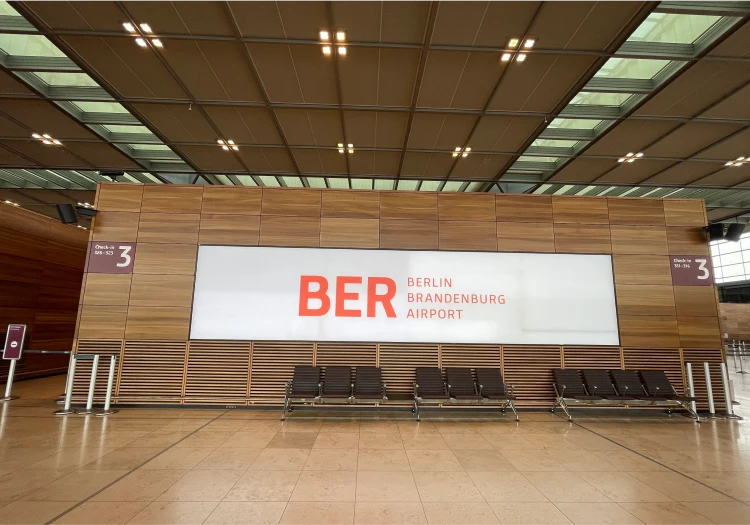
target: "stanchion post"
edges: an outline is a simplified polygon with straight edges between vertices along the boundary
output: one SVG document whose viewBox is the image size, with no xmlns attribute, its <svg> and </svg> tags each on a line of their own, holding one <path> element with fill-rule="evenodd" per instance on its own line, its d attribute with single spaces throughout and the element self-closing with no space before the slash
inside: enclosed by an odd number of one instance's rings
<svg viewBox="0 0 750 525">
<path fill-rule="evenodd" d="M 54 415 L 64 415 L 73 414 L 74 412 L 71 408 L 71 402 L 73 387 L 73 382 L 75 374 L 76 362 L 76 357 L 72 355 L 72 360 L 70 364 L 68 375 L 65 388 L 66 394 L 65 400 L 63 408 L 54 412 Z"/>
<path fill-rule="evenodd" d="M 695 394 L 694 384 L 692 370 L 692 363 L 686 363 L 686 372 L 688 383 L 688 396 L 694 398 Z M 696 402 L 694 399 L 691 403 L 691 408 L 693 413 L 697 415 L 697 409 Z"/>
<path fill-rule="evenodd" d="M 9 368 L 7 380 L 5 393 L 4 397 L 0 399 L 3 402 L 18 399 L 18 396 L 11 396 L 11 393 L 13 382 L 16 365 L 17 359 L 11 359 L 9 364 Z"/>
<path fill-rule="evenodd" d="M 110 408 L 111 402 L 111 397 L 114 380 L 116 357 L 112 354 L 110 361 L 110 365 L 107 386 L 105 401 L 104 407 L 102 412 L 96 414 L 96 416 L 104 416 L 112 414 L 118 411 Z"/>
<path fill-rule="evenodd" d="M 721 367 L 722 385 L 724 390 L 724 394 L 726 407 L 726 417 L 729 419 L 733 419 L 742 420 L 742 417 L 734 414 L 731 392 L 731 388 L 729 379 L 728 370 L 726 363 L 721 363 Z"/>
<path fill-rule="evenodd" d="M 715 406 L 713 396 L 711 379 L 710 374 L 710 366 L 708 362 L 704 362 L 704 368 L 705 378 L 707 393 L 709 408 L 709 414 L 708 419 L 718 419 L 715 413 Z"/>
<path fill-rule="evenodd" d="M 96 378 L 99 359 L 99 354 L 94 354 L 92 366 L 90 383 L 89 388 L 86 406 L 83 411 L 77 411 L 78 414 L 83 415 L 88 415 L 93 413 L 93 400 L 96 382 Z"/>
<path fill-rule="evenodd" d="M 59 397 L 58 395 L 58 399 L 57 403 L 64 403 L 64 399 L 66 398 L 67 394 L 67 382 L 66 380 L 65 386 L 65 390 Z M 73 353 L 71 351 L 70 356 L 68 368 L 68 375 L 70 372 L 70 368 L 72 364 L 74 357 Z"/>
</svg>

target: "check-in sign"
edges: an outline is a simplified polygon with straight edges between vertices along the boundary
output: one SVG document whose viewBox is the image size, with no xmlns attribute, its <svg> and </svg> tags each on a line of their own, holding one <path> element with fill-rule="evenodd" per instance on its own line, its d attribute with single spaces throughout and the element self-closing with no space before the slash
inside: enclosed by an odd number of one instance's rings
<svg viewBox="0 0 750 525">
<path fill-rule="evenodd" d="M 672 255 L 670 259 L 672 281 L 673 285 L 680 286 L 709 286 L 714 284 L 710 260 L 710 256 L 692 256 Z"/>
<path fill-rule="evenodd" d="M 133 266 L 136 248 L 136 243 L 101 241 L 90 241 L 88 249 L 88 256 L 85 271 L 91 273 L 128 274 L 133 273 Z"/>
<path fill-rule="evenodd" d="M 18 324 L 12 324 L 8 326 L 4 348 L 3 359 L 9 360 L 12 359 L 20 359 L 22 352 L 26 329 L 26 325 Z"/>
</svg>

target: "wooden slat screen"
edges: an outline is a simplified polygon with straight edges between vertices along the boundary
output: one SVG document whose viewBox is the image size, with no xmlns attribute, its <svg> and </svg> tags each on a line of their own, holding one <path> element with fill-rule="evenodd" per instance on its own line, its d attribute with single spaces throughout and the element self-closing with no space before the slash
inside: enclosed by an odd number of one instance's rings
<svg viewBox="0 0 750 525">
<path fill-rule="evenodd" d="M 294 365 L 313 365 L 314 343 L 308 342 L 255 342 L 252 346 L 252 359 L 250 389 L 251 393 L 250 397 L 252 403 L 279 403 L 284 397 L 286 383 L 292 379 Z"/>
<path fill-rule="evenodd" d="M 185 403 L 223 404 L 245 404 L 248 392 L 248 373 L 250 362 L 250 343 L 227 341 L 218 342 L 200 341 L 193 341 L 189 343 L 185 391 Z"/>
<path fill-rule="evenodd" d="M 440 349 L 441 363 L 441 367 L 444 369 L 451 367 L 481 368 L 502 368 L 501 350 L 500 346 L 494 345 L 451 345 L 443 344 Z M 472 374 L 476 374 L 472 369 Z"/>
<path fill-rule="evenodd" d="M 682 394 L 684 391 L 684 385 L 683 370 L 680 351 L 679 349 L 644 349 L 626 348 L 623 350 L 624 356 L 624 369 L 637 370 L 663 370 L 677 391 Z"/>
<path fill-rule="evenodd" d="M 561 367 L 561 347 L 521 347 L 503 346 L 504 377 L 506 385 L 514 385 L 516 395 L 529 405 L 540 404 L 545 404 L 551 401 L 554 397 L 552 369 Z"/>
<path fill-rule="evenodd" d="M 122 368 L 118 397 L 119 402 L 129 402 L 141 400 L 147 400 L 153 402 L 179 402 L 183 389 L 187 342 L 153 341 L 126 341 L 124 349 Z"/>
<path fill-rule="evenodd" d="M 115 380 L 112 395 L 115 402 L 122 360 L 122 340 L 88 340 L 77 342 L 75 354 L 100 354 L 98 365 L 94 395 L 96 401 L 103 400 L 106 395 L 106 389 L 110 364 L 110 356 L 116 355 Z M 73 402 L 85 402 L 88 392 L 93 361 L 86 359 L 77 361 L 73 389 Z"/>
<path fill-rule="evenodd" d="M 377 344 L 373 343 L 352 343 L 322 342 L 316 344 L 315 353 L 315 366 L 327 367 L 328 366 L 348 366 L 352 367 L 361 366 L 376 366 L 377 356 Z M 325 368 L 322 374 L 325 378 Z"/>
<path fill-rule="evenodd" d="M 569 347 L 565 346 L 563 350 L 563 368 L 572 369 L 604 369 L 608 370 L 621 368 L 621 352 L 620 348 L 614 347 Z"/>
<path fill-rule="evenodd" d="M 382 369 L 383 380 L 387 385 L 388 393 L 408 394 L 413 392 L 413 385 L 415 381 L 415 367 L 439 367 L 439 345 L 426 344 L 422 345 L 414 344 L 379 344 L 378 348 L 379 352 L 379 365 Z"/>
<path fill-rule="evenodd" d="M 720 365 L 722 361 L 721 355 L 721 351 L 716 349 L 685 349 L 683 352 L 683 360 L 685 364 L 692 363 L 693 380 L 695 391 L 695 395 L 698 399 L 697 406 L 699 410 L 708 410 L 707 392 L 703 362 L 708 362 L 709 364 L 715 408 L 718 411 L 726 409 L 726 405 L 723 390 Z"/>
</svg>

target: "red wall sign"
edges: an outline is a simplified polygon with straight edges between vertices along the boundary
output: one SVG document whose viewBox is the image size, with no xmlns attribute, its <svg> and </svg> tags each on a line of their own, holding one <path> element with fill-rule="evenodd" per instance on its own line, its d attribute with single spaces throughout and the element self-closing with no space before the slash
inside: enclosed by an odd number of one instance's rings
<svg viewBox="0 0 750 525">
<path fill-rule="evenodd" d="M 126 274 L 133 273 L 133 269 L 136 247 L 136 243 L 100 241 L 90 241 L 88 248 L 88 255 L 85 271 L 92 273 L 119 273 Z"/>
<path fill-rule="evenodd" d="M 21 356 L 26 329 L 26 325 L 16 324 L 12 324 L 8 326 L 3 355 L 3 359 L 20 359 Z"/>
<path fill-rule="evenodd" d="M 709 256 L 676 256 L 670 256 L 670 262 L 672 281 L 673 285 L 682 286 L 709 286 L 714 284 L 710 258 Z"/>
</svg>

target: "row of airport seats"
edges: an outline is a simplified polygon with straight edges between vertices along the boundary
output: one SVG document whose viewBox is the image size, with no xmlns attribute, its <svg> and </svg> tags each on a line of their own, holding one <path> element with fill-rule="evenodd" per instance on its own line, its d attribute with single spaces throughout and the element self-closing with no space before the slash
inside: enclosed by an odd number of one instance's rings
<svg viewBox="0 0 750 525">
<path fill-rule="evenodd" d="M 584 369 L 580 371 L 573 369 L 553 369 L 556 398 L 550 411 L 554 412 L 557 405 L 561 407 L 571 421 L 572 417 L 568 409 L 570 405 L 583 406 L 665 406 L 669 410 L 674 407 L 684 407 L 697 423 L 700 419 L 691 405 L 696 398 L 678 394 L 663 370 L 622 370 Z"/>
</svg>

